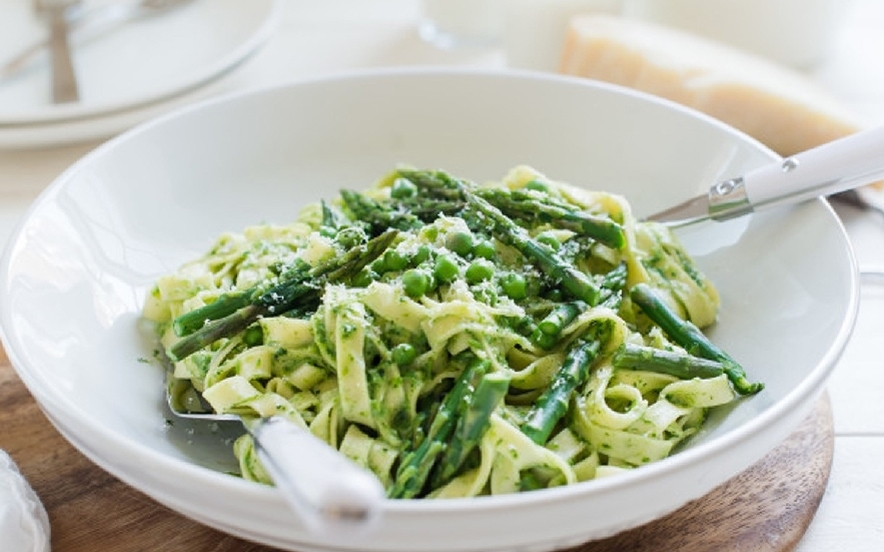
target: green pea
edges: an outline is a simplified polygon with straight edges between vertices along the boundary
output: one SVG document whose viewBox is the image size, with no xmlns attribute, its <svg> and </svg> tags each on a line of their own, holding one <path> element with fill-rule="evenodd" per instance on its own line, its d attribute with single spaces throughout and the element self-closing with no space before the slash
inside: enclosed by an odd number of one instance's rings
<svg viewBox="0 0 884 552">
<path fill-rule="evenodd" d="M 548 246 L 555 251 L 559 250 L 561 246 L 561 242 L 553 235 L 549 233 L 543 232 L 536 236 L 535 240 Z"/>
<path fill-rule="evenodd" d="M 457 277 L 459 273 L 459 267 L 457 263 L 451 256 L 442 254 L 437 256 L 434 265 L 433 275 L 439 283 L 449 283 Z"/>
<path fill-rule="evenodd" d="M 492 263 L 485 259 L 480 258 L 472 262 L 466 269 L 465 276 L 468 283 L 475 284 L 492 278 L 495 272 L 495 267 Z"/>
<path fill-rule="evenodd" d="M 345 227 L 338 230 L 335 240 L 343 246 L 348 248 L 352 248 L 366 240 L 365 232 L 360 228 L 350 226 L 352 227 Z"/>
<path fill-rule="evenodd" d="M 420 297 L 427 293 L 431 286 L 431 276 L 422 270 L 416 269 L 408 269 L 402 276 L 403 288 L 406 294 L 412 297 Z"/>
<path fill-rule="evenodd" d="M 373 271 L 370 267 L 365 267 L 351 279 L 351 286 L 364 288 L 371 284 L 377 277 L 377 273 Z"/>
<path fill-rule="evenodd" d="M 524 276 L 521 274 L 513 272 L 509 272 L 502 277 L 500 282 L 501 288 L 507 296 L 514 300 L 520 300 L 527 297 L 527 282 Z"/>
<path fill-rule="evenodd" d="M 416 185 L 409 180 L 404 178 L 397 178 L 392 185 L 390 194 L 392 198 L 401 199 L 405 199 L 415 197 L 418 192 Z"/>
<path fill-rule="evenodd" d="M 398 271 L 402 270 L 408 266 L 409 260 L 395 249 L 387 249 L 383 256 L 383 264 L 387 271 Z"/>
<path fill-rule="evenodd" d="M 415 266 L 419 265 L 425 261 L 430 258 L 431 252 L 431 248 L 426 245 L 421 245 L 412 257 L 411 260 L 411 264 Z"/>
<path fill-rule="evenodd" d="M 400 366 L 406 366 L 412 363 L 416 358 L 417 352 L 414 346 L 408 343 L 402 343 L 397 345 L 392 349 L 391 354 L 393 361 Z"/>
<path fill-rule="evenodd" d="M 259 345 L 263 343 L 263 330 L 260 325 L 256 324 L 251 326 L 246 329 L 243 335 L 243 341 L 249 346 L 255 346 Z"/>
<path fill-rule="evenodd" d="M 449 236 L 446 245 L 452 251 L 463 257 L 465 257 L 472 252 L 474 241 L 472 234 L 467 232 L 455 232 Z"/>
<path fill-rule="evenodd" d="M 427 240 L 432 242 L 435 241 L 438 236 L 439 232 L 439 228 L 434 225 L 430 225 L 424 227 L 421 231 L 421 235 Z"/>
<path fill-rule="evenodd" d="M 496 254 L 496 249 L 493 242 L 489 240 L 483 240 L 476 244 L 473 249 L 473 254 L 475 257 L 482 258 L 489 260 L 493 260 Z"/>
<path fill-rule="evenodd" d="M 318 231 L 320 235 L 326 238 L 332 239 L 336 238 L 338 232 L 335 228 L 328 226 L 324 225 L 320 227 Z"/>
</svg>

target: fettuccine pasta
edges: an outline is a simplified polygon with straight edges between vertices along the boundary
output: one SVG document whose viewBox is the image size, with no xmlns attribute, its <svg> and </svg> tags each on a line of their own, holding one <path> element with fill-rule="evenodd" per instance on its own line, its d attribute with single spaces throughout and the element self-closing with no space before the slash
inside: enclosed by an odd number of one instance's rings
<svg viewBox="0 0 884 552">
<path fill-rule="evenodd" d="M 530 167 L 513 168 L 501 181 L 477 185 L 439 171 L 397 170 L 362 192 L 344 191 L 335 199 L 308 206 L 294 222 L 284 225 L 261 225 L 222 235 L 206 254 L 158 280 L 145 301 L 144 316 L 156 322 L 172 371 L 175 397 L 184 408 L 259 417 L 284 416 L 373 472 L 395 498 L 438 498 L 510 493 L 587 481 L 661 460 L 702 427 L 708 410 L 762 389 L 748 382 L 736 361 L 706 340 L 699 329 L 715 322 L 720 301 L 714 286 L 698 269 L 669 230 L 657 224 L 637 221 L 623 197 L 555 182 Z M 233 447 L 244 478 L 270 483 L 247 433 Z"/>
</svg>

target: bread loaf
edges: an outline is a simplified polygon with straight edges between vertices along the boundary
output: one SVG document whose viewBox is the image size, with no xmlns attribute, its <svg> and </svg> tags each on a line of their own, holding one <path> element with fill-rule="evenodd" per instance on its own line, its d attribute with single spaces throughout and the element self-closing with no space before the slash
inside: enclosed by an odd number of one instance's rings
<svg viewBox="0 0 884 552">
<path fill-rule="evenodd" d="M 859 121 L 823 89 L 801 73 L 729 46 L 685 32 L 646 22 L 608 15 L 586 14 L 571 18 L 560 63 L 560 72 L 626 86 L 666 98 L 703 112 L 743 131 L 785 157 L 857 131 L 861 128 Z"/>
</svg>

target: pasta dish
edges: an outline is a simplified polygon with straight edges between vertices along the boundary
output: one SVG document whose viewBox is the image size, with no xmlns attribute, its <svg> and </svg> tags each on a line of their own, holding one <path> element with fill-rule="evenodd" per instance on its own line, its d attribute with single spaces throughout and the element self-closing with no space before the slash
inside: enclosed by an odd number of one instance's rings
<svg viewBox="0 0 884 552">
<path fill-rule="evenodd" d="M 574 483 L 611 475 L 662 459 L 701 428 L 710 409 L 759 392 L 763 385 L 749 381 L 741 365 L 700 331 L 717 320 L 718 292 L 665 226 L 635 219 L 625 198 L 554 181 L 528 166 L 519 166 L 498 182 L 477 184 L 442 171 L 399 168 L 363 191 L 342 190 L 337 197 L 307 206 L 291 224 L 263 224 L 220 236 L 205 254 L 158 279 L 145 300 L 143 315 L 156 323 L 173 378 L 170 385 L 177 403 L 193 411 L 205 409 L 248 417 L 284 416 L 376 474 L 391 498 L 439 498 L 511 493 Z M 270 483 L 247 433 L 233 444 L 243 478 Z"/>
</svg>

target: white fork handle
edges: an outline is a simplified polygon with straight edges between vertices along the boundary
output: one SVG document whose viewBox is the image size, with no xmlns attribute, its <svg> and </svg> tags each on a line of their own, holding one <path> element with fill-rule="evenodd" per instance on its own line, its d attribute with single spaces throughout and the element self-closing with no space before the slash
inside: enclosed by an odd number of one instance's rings
<svg viewBox="0 0 884 552">
<path fill-rule="evenodd" d="M 738 178 L 715 185 L 710 191 L 710 213 L 714 219 L 721 220 L 787 203 L 793 203 L 862 186 L 884 179 L 884 126 L 872 129 L 861 131 L 750 171 Z"/>
<path fill-rule="evenodd" d="M 382 484 L 373 474 L 350 460 L 311 433 L 280 417 L 261 419 L 249 429 L 255 440 L 258 457 L 290 505 L 311 530 L 338 537 L 356 535 L 373 526 L 379 517 L 385 493 Z"/>
</svg>

